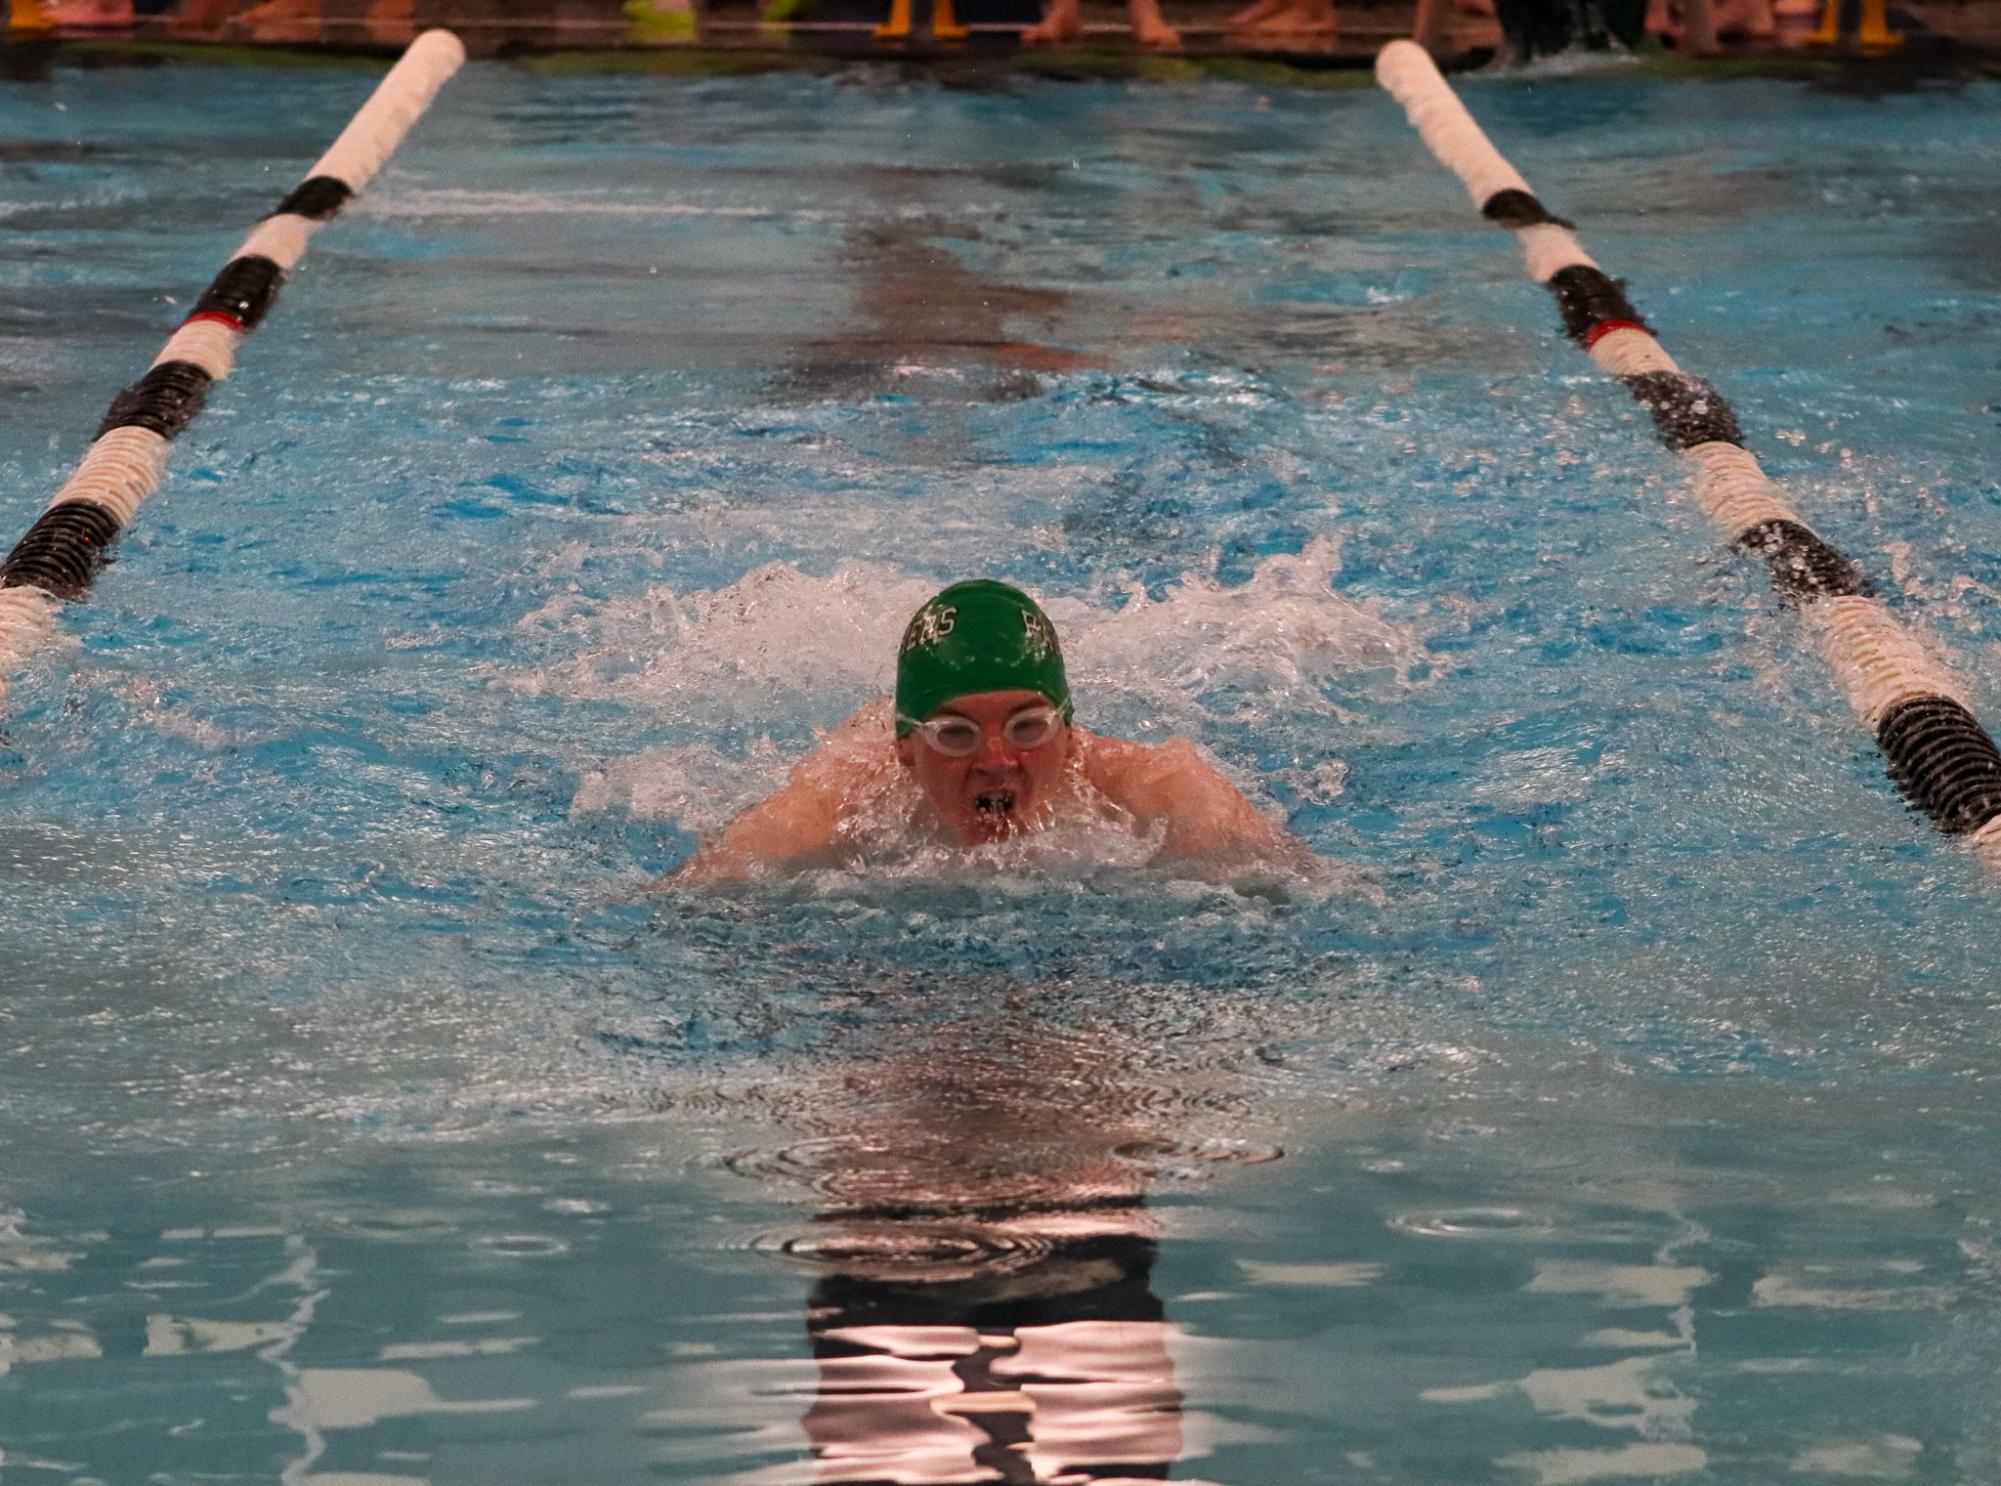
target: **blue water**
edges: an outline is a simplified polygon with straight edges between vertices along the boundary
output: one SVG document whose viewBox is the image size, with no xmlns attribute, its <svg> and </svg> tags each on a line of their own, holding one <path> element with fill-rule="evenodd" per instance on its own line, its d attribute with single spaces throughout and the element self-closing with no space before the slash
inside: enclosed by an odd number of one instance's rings
<svg viewBox="0 0 2001 1486">
<path fill-rule="evenodd" d="M 1715 541 L 1628 399 L 1556 336 L 1553 309 L 1378 93 L 1030 82 L 963 91 L 886 76 L 562 80 L 484 64 L 462 74 L 365 201 L 321 236 L 52 655 L 12 692 L 0 762 L 0 1481 L 373 1483 L 954 1481 L 1980 1483 L 2001 1476 L 2001 1037 L 1990 869 L 1904 811 L 1795 617 Z M 1471 106 L 1695 371 L 1716 379 L 1809 521 L 1863 564 L 1992 716 L 2001 552 L 1995 461 L 2001 152 L 1995 84 L 1860 98 L 1792 83 L 1668 84 L 1620 75 L 1468 84 Z M 1191 735 L 1339 870 L 1331 886 L 1247 892 L 1073 860 L 926 877 L 834 875 L 705 898 L 650 884 L 886 679 L 893 634 L 929 588 L 976 571 L 1024 581 L 1050 600 L 1087 724 L 1142 738 Z M 0 526 L 23 530 L 204 281 L 359 104 L 370 74 L 174 68 L 54 73 L 0 87 Z"/>
</svg>

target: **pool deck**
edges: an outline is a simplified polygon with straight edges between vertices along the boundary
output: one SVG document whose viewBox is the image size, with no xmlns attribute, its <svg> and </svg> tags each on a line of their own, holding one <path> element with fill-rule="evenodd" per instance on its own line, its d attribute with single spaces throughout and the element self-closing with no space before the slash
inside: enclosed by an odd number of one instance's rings
<svg viewBox="0 0 2001 1486">
<path fill-rule="evenodd" d="M 1073 46 L 1023 47 L 1018 34 L 1039 8 L 1037 0 L 960 0 L 964 39 L 939 39 L 929 32 L 928 0 L 914 0 L 916 22 L 904 38 L 877 34 L 889 0 L 807 0 L 784 23 L 764 20 L 753 0 L 705 0 L 699 11 L 636 21 L 628 17 L 649 5 L 661 10 L 679 0 L 627 0 L 624 15 L 608 0 L 550 0 L 533 19 L 503 18 L 481 0 L 379 0 L 365 12 L 351 0 L 286 0 L 298 13 L 254 29 L 238 14 L 204 27 L 153 17 L 129 26 L 10 32 L 0 51 L 16 64 L 8 70 L 54 61 L 86 65 L 144 64 L 175 59 L 329 65 L 398 52 L 423 26 L 444 25 L 459 33 L 473 55 L 510 58 L 542 70 L 710 74 L 879 62 L 956 75 L 1011 73 L 1066 77 L 1176 78 L 1226 75 L 1331 86 L 1362 82 L 1380 46 L 1410 31 L 1410 4 L 1341 3 L 1339 35 L 1282 45 L 1247 39 L 1226 25 L 1243 0 L 1165 0 L 1163 8 L 1183 41 L 1176 52 L 1143 51 L 1132 44 L 1121 3 L 1085 0 L 1085 37 Z M 1863 55 L 1851 48 L 1801 48 L 1726 36 L 1713 53 L 1697 57 L 1653 42 L 1622 67 L 1686 76 L 1819 76 L 1892 86 L 1939 76 L 2001 75 L 2001 0 L 1907 0 L 1890 13 L 1908 41 L 1896 52 Z M 1460 16 L 1441 61 L 1449 70 L 1483 66 L 1500 53 L 1500 29 L 1490 17 Z"/>
</svg>

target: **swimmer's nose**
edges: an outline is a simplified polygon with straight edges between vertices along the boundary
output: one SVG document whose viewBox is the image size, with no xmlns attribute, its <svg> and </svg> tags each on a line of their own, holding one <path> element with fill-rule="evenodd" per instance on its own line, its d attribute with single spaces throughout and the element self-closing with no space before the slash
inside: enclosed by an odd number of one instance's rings
<svg viewBox="0 0 2001 1486">
<path fill-rule="evenodd" d="M 973 757 L 972 767 L 976 772 L 998 774 L 1013 770 L 1018 762 L 1014 752 L 999 734 L 983 731 L 980 746 Z"/>
</svg>

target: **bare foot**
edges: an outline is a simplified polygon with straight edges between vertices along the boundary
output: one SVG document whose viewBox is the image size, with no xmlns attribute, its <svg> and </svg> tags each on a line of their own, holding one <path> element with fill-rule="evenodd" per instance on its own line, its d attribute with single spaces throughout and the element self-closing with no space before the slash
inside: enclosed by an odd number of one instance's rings
<svg viewBox="0 0 2001 1486">
<path fill-rule="evenodd" d="M 1134 22 L 1132 32 L 1136 44 L 1143 49 L 1158 51 L 1173 51 L 1181 49 L 1182 41 L 1178 31 L 1161 21 Z"/>
<path fill-rule="evenodd" d="M 1255 26 L 1288 7 L 1293 0 L 1257 0 L 1252 4 L 1228 17 L 1224 27 L 1232 30 Z"/>
<path fill-rule="evenodd" d="M 1254 36 L 1278 39 L 1316 38 L 1331 37 L 1337 34 L 1337 22 L 1332 18 L 1317 18 L 1295 14 L 1274 20 L 1247 33 Z"/>
<path fill-rule="evenodd" d="M 1243 34 L 1246 39 L 1293 43 L 1308 39 L 1332 38 L 1336 33 L 1337 25 L 1331 0 L 1288 0 L 1285 5 L 1258 25 L 1246 28 Z"/>
<path fill-rule="evenodd" d="M 1716 9 L 1714 16 L 1715 33 L 1719 36 L 1732 35 L 1762 41 L 1774 40 L 1776 29 L 1769 0 L 1725 0 Z"/>
<path fill-rule="evenodd" d="M 266 0 L 233 18 L 230 28 L 246 30 L 254 40 L 269 42 L 309 42 L 319 40 L 323 30 L 321 0 Z"/>
<path fill-rule="evenodd" d="M 63 29 L 113 29 L 131 27 L 134 23 L 134 14 L 130 0 L 58 0 L 45 8 L 55 25 Z"/>
<path fill-rule="evenodd" d="M 1059 3 L 1052 6 L 1041 22 L 1024 30 L 1019 37 L 1022 44 L 1032 46 L 1057 45 L 1079 41 L 1082 36 L 1081 13 L 1075 6 L 1067 6 Z"/>
</svg>

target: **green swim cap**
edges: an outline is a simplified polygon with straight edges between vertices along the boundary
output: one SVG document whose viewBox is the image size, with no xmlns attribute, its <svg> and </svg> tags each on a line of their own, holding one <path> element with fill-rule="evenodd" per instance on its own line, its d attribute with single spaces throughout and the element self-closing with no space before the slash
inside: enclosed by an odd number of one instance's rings
<svg viewBox="0 0 2001 1486">
<path fill-rule="evenodd" d="M 1021 689 L 1041 693 L 1070 721 L 1072 708 L 1062 654 L 1053 625 L 1033 599 L 1014 587 L 993 580 L 972 580 L 952 585 L 924 604 L 910 620 L 899 647 L 895 701 L 897 737 L 905 736 L 946 702 L 975 693 Z"/>
</svg>

